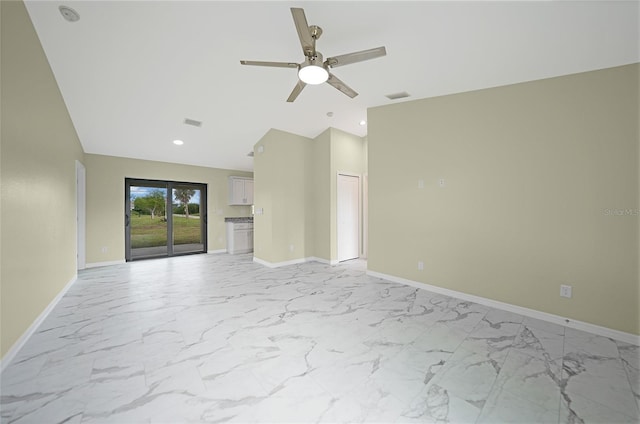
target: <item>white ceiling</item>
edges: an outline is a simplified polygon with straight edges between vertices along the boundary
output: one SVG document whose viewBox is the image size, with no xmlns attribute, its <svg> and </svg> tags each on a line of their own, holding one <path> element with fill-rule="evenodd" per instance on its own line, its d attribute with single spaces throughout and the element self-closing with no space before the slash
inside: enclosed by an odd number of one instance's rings
<svg viewBox="0 0 640 424">
<path fill-rule="evenodd" d="M 55 75 L 84 150 L 88 153 L 138 158 L 240 170 L 252 170 L 252 159 L 247 156 L 253 146 L 271 127 L 313 138 L 330 126 L 361 136 L 366 135 L 366 126 L 359 125 L 369 107 L 394 103 L 384 95 L 407 90 L 412 100 L 640 62 L 639 37 L 640 3 L 636 1 L 455 2 L 341 1 L 304 2 L 244 1 L 26 1 L 27 8 Z M 310 25 L 320 25 L 324 31 L 317 48 L 327 57 L 385 45 L 388 56 L 335 69 L 333 73 L 361 94 L 352 100 L 329 85 L 307 86 L 294 104 L 285 101 L 297 81 L 295 69 L 241 66 L 239 60 L 302 62 L 303 56 L 289 7 L 303 7 Z M 75 8 L 82 18 L 73 24 L 64 20 L 57 9 L 62 4 Z M 203 121 L 201 129 L 183 124 L 185 118 Z M 185 140 L 181 148 L 171 144 L 174 139 Z"/>
</svg>

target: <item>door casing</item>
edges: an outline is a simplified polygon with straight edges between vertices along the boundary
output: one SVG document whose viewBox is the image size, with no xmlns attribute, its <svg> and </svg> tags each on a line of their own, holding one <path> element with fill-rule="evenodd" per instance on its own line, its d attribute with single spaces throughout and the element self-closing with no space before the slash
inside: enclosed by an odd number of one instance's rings
<svg viewBox="0 0 640 424">
<path fill-rule="evenodd" d="M 339 172 L 337 176 L 337 200 L 336 204 L 337 216 L 336 227 L 337 235 L 336 239 L 337 247 L 337 258 L 338 262 L 354 259 L 360 257 L 361 247 L 361 187 L 359 175 Z"/>
</svg>

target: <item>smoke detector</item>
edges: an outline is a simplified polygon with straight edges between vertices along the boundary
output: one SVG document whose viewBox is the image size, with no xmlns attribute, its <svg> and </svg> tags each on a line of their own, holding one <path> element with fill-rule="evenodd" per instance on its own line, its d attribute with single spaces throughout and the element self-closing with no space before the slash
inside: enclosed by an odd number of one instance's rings
<svg viewBox="0 0 640 424">
<path fill-rule="evenodd" d="M 73 9 L 67 6 L 61 5 L 63 6 L 59 6 L 59 10 L 64 19 L 70 22 L 75 22 L 79 20 L 80 19 L 80 15 Z"/>
</svg>

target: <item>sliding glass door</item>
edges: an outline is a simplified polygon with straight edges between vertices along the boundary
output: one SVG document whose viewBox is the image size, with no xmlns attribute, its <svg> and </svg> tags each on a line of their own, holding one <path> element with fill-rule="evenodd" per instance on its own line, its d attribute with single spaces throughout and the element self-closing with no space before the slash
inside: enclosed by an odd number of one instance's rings
<svg viewBox="0 0 640 424">
<path fill-rule="evenodd" d="M 125 179 L 125 213 L 126 261 L 139 259 L 163 257 L 185 254 L 202 253 L 207 252 L 206 191 L 206 184 L 165 181 L 132 179 Z"/>
<path fill-rule="evenodd" d="M 202 200 L 204 196 L 203 191 L 199 186 L 192 184 L 175 183 L 172 188 L 172 197 L 175 207 L 173 208 L 172 221 L 172 241 L 174 254 L 185 253 L 205 252 L 206 224 L 201 216 L 201 211 L 203 208 Z"/>
<path fill-rule="evenodd" d="M 130 260 L 149 257 L 168 256 L 167 212 L 167 184 L 162 182 L 128 180 L 126 185 L 129 202 L 125 212 L 125 219 L 127 238 L 127 251 L 126 259 Z"/>
</svg>

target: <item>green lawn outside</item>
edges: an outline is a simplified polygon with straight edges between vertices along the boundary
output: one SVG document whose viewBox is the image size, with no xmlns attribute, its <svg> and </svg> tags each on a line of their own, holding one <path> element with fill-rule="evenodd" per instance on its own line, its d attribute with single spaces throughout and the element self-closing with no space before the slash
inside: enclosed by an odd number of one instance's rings
<svg viewBox="0 0 640 424">
<path fill-rule="evenodd" d="M 131 248 L 138 248 L 163 246 L 167 244 L 167 222 L 163 222 L 161 217 L 155 217 L 153 220 L 150 215 L 143 215 L 137 216 L 132 213 L 131 220 Z M 200 218 L 196 215 L 190 215 L 189 219 L 183 216 L 174 215 L 173 220 L 174 245 L 197 243 L 201 243 L 200 231 Z"/>
</svg>

